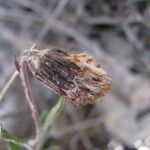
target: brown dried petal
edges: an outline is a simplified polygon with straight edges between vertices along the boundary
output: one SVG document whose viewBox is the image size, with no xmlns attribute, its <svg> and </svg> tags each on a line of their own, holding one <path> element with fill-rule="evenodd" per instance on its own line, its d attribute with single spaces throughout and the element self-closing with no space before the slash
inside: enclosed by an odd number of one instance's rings
<svg viewBox="0 0 150 150">
<path fill-rule="evenodd" d="M 41 51 L 35 50 L 29 51 L 24 54 L 24 58 L 25 57 L 31 71 L 35 77 L 36 77 L 48 87 L 52 89 L 58 93 L 59 95 L 64 96 L 70 101 L 77 106 L 80 106 L 93 103 L 98 99 L 107 94 L 109 90 L 110 90 L 112 86 L 111 79 L 107 77 L 107 75 L 105 71 L 99 67 L 96 66 L 94 58 L 88 55 L 84 54 L 69 54 L 61 50 L 57 49 L 47 49 Z"/>
</svg>

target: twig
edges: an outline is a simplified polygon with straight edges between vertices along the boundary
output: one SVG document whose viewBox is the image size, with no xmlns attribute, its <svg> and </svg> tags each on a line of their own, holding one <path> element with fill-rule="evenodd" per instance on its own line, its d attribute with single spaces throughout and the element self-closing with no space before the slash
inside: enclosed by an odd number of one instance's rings
<svg viewBox="0 0 150 150">
<path fill-rule="evenodd" d="M 147 56 L 144 52 L 144 50 L 147 48 L 145 48 L 143 43 L 142 40 L 140 40 L 136 34 L 131 28 L 128 24 L 124 24 L 123 23 L 122 28 L 129 42 L 133 45 L 137 52 L 138 53 L 136 53 L 138 57 L 137 56 L 138 61 L 142 62 L 145 66 L 148 71 L 149 73 L 150 71 L 149 60 Z"/>
<path fill-rule="evenodd" d="M 50 20 L 47 24 L 47 21 L 43 26 L 41 30 L 39 32 L 37 37 L 37 41 L 41 40 L 40 41 L 44 38 L 44 37 L 48 31 L 49 30 L 50 30 L 52 22 L 57 19 L 63 10 L 66 5 L 68 1 L 69 0 L 60 0 L 57 6 L 52 14 L 49 18 L 50 18 Z"/>
<path fill-rule="evenodd" d="M 122 28 L 127 38 L 132 45 L 133 43 L 133 45 L 137 50 L 139 53 L 142 53 L 144 49 L 144 45 L 143 44 L 138 38 L 136 35 L 136 34 L 131 28 L 128 24 L 122 24 Z"/>
<path fill-rule="evenodd" d="M 113 17 L 113 18 L 108 16 L 92 17 L 85 17 L 85 19 L 84 19 L 88 24 L 93 25 L 104 25 L 102 24 L 111 25 L 118 25 L 124 23 L 128 23 L 128 24 L 136 22 L 140 22 L 143 23 L 144 21 L 143 17 L 139 14 L 133 14 L 135 15 L 131 15 L 127 17 L 121 17 L 123 16 L 117 17 Z"/>
<path fill-rule="evenodd" d="M 73 124 L 69 126 L 61 127 L 61 129 L 52 130 L 51 135 L 52 137 L 57 138 L 55 139 L 61 138 L 66 135 L 69 134 L 73 133 L 74 132 L 79 132 L 83 130 L 85 130 L 89 128 L 94 127 L 101 125 L 101 124 L 103 121 L 101 117 L 99 117 L 97 118 L 91 119 L 83 121 L 78 122 Z"/>
<path fill-rule="evenodd" d="M 14 71 L 10 78 L 0 93 L 0 103 L 2 101 L 8 90 L 11 85 L 14 81 L 18 75 L 19 74 L 18 71 Z"/>
<path fill-rule="evenodd" d="M 35 141 L 36 140 L 41 131 L 41 124 L 39 118 L 39 116 L 36 105 L 33 98 L 30 87 L 29 82 L 27 71 L 24 60 L 21 60 L 19 64 L 20 69 L 19 72 L 20 70 L 20 75 L 24 89 L 26 97 L 27 100 L 30 107 L 32 113 L 32 117 L 34 121 L 36 130 L 36 137 Z"/>
<path fill-rule="evenodd" d="M 86 134 L 84 130 L 81 130 L 79 134 L 81 135 L 79 136 L 81 141 L 83 144 L 86 150 L 90 150 L 95 148 L 94 147 L 89 139 L 88 139 Z M 73 105 L 68 105 L 68 113 L 70 116 L 73 122 L 79 122 L 80 120 L 79 116 L 77 112 L 74 107 L 71 106 Z"/>
<path fill-rule="evenodd" d="M 77 150 L 78 148 L 78 144 L 80 136 L 79 132 L 78 134 L 77 132 L 70 140 L 70 145 L 69 143 L 70 150 Z"/>
</svg>

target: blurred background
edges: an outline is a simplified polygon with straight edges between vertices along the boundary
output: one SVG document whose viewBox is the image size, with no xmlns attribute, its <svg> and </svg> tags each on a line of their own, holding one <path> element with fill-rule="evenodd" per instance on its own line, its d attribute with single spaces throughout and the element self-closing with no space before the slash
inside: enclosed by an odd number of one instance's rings
<svg viewBox="0 0 150 150">
<path fill-rule="evenodd" d="M 150 150 L 150 0 L 0 0 L 0 88 L 1 90 L 15 69 L 14 60 L 15 55 L 20 56 L 23 51 L 30 48 L 34 42 L 40 49 L 51 47 L 56 47 L 77 53 L 84 52 L 93 55 L 96 59 L 99 65 L 107 71 L 113 82 L 113 90 L 101 100 L 94 105 L 89 105 L 82 108 L 76 108 L 67 102 L 63 112 L 53 124 L 50 138 L 46 146 L 48 148 L 53 145 L 61 150 Z M 4 99 L 0 103 L 0 124 L 6 129 L 12 132 L 16 135 L 25 139 L 29 139 L 33 137 L 35 132 L 30 110 L 26 101 L 20 79 L 18 77 L 11 86 Z M 39 109 L 40 114 L 51 109 L 59 98 L 55 93 L 46 88 L 30 74 L 30 82 L 33 94 Z M 0 150 L 7 150 L 6 143 L 0 140 Z"/>
</svg>

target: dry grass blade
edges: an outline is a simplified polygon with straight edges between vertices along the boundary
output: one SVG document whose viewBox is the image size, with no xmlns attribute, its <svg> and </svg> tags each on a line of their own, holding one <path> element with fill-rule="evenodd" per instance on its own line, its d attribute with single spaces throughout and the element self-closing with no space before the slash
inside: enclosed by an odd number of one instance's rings
<svg viewBox="0 0 150 150">
<path fill-rule="evenodd" d="M 11 76 L 7 83 L 6 83 L 4 87 L 0 93 L 0 103 L 2 101 L 8 90 L 11 85 L 14 81 L 18 75 L 19 74 L 18 71 L 14 71 L 14 72 Z"/>
</svg>

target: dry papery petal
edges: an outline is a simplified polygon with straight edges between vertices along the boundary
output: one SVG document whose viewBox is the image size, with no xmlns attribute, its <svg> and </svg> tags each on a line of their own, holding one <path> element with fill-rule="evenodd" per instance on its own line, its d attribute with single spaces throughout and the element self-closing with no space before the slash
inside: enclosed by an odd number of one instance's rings
<svg viewBox="0 0 150 150">
<path fill-rule="evenodd" d="M 49 88 L 54 90 L 55 91 L 60 95 L 65 97 L 68 100 L 77 106 L 82 106 L 88 104 L 92 104 L 105 95 L 111 90 L 112 84 L 111 79 L 108 77 L 106 72 L 101 68 L 97 66 L 94 57 L 91 56 L 86 54 L 80 53 L 82 54 L 70 54 L 66 52 L 59 49 L 54 48 L 50 49 L 40 50 L 32 49 L 32 51 L 26 51 L 23 56 L 29 67 L 29 68 L 35 77 L 37 78 Z"/>
</svg>

